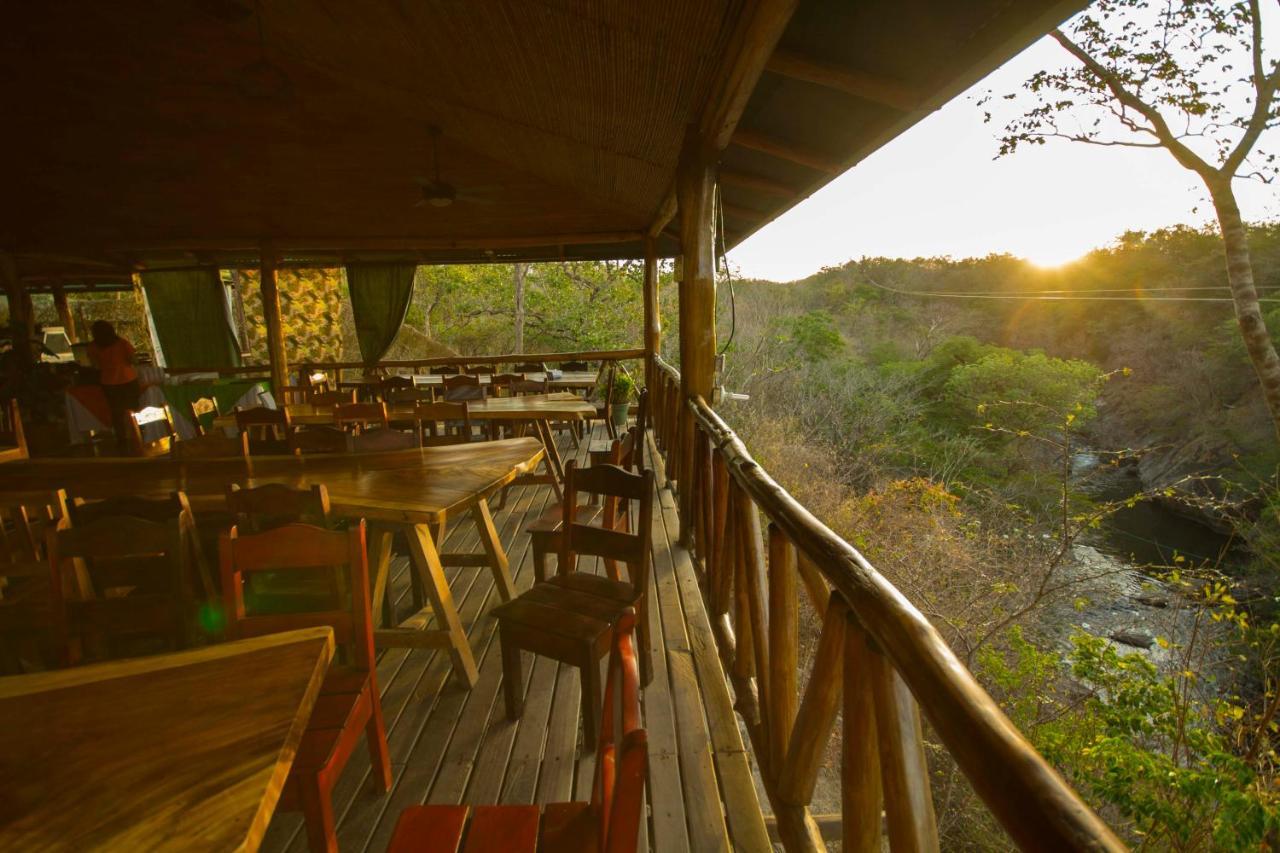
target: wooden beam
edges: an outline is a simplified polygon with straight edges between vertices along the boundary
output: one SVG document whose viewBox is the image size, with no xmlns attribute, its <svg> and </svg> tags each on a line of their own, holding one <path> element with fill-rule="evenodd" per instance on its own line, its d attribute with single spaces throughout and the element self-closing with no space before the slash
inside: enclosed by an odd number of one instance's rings
<svg viewBox="0 0 1280 853">
<path fill-rule="evenodd" d="M 644 330 L 643 341 L 645 352 L 645 365 L 646 387 L 654 390 L 657 384 L 653 357 L 660 352 L 661 330 L 657 252 L 657 242 L 655 237 L 645 237 L 644 279 L 643 288 Z"/>
<path fill-rule="evenodd" d="M 264 317 L 267 329 L 267 345 L 273 391 L 280 405 L 284 404 L 284 387 L 289 385 L 289 370 L 285 348 L 276 267 L 276 249 L 270 245 L 262 245 L 260 251 L 260 287 Z"/>
<path fill-rule="evenodd" d="M 923 93 L 906 83 L 890 78 L 858 70 L 839 67 L 786 51 L 776 51 L 768 62 L 766 70 L 786 77 L 815 84 L 904 112 L 910 112 L 920 108 L 925 99 Z"/>
<path fill-rule="evenodd" d="M 746 207 L 728 202 L 722 201 L 721 206 L 723 212 L 726 218 L 732 218 L 749 221 L 753 224 L 770 215 L 768 212 Z M 726 233 L 731 229 L 726 228 Z"/>
<path fill-rule="evenodd" d="M 590 245 L 633 242 L 643 239 L 644 232 L 637 230 L 582 233 L 569 233 L 523 236 L 467 236 L 434 238 L 417 236 L 358 237 L 282 237 L 273 241 L 277 256 L 295 252 L 315 251 L 334 252 L 385 251 L 389 252 L 402 251 L 406 252 L 443 250 L 532 248 L 545 246 Z M 238 251 L 251 253 L 258 250 L 260 241 L 256 238 L 240 237 L 212 238 L 192 237 L 164 241 L 148 240 L 128 246 L 129 250 L 141 256 L 156 252 L 201 252 Z"/>
<path fill-rule="evenodd" d="M 52 287 L 53 297 L 55 308 L 68 339 L 73 342 L 77 341 L 77 336 L 74 318 L 70 310 L 67 295 L 62 283 L 55 283 Z"/>
<path fill-rule="evenodd" d="M 716 154 L 726 147 L 770 57 L 798 5 L 798 0 L 758 0 L 748 4 L 746 13 L 740 16 L 725 51 L 707 107 L 701 112 L 698 127 L 699 142 L 705 154 Z"/>
<path fill-rule="evenodd" d="M 681 231 L 682 273 L 679 285 L 679 298 L 681 373 L 681 400 L 699 396 L 709 401 L 712 396 L 716 343 L 715 315 L 716 289 L 714 274 L 714 209 L 713 204 L 715 173 L 713 162 L 704 157 L 697 139 L 691 136 L 686 142 L 677 177 L 677 184 Z M 694 516 L 693 491 L 683 479 L 680 484 L 680 535 L 682 543 L 690 543 Z M 679 409 L 684 426 L 680 451 L 682 462 L 679 471 L 688 472 L 693 469 L 694 427 L 690 410 L 682 404 Z"/>
<path fill-rule="evenodd" d="M 843 165 L 819 153 L 795 146 L 760 133 L 740 128 L 734 132 L 731 142 L 732 145 L 756 151 L 794 163 L 831 175 L 837 175 L 844 171 Z"/>
<path fill-rule="evenodd" d="M 798 191 L 791 187 L 769 178 L 754 174 L 729 170 L 722 170 L 719 174 L 719 179 L 722 186 L 730 186 L 757 191 L 782 197 L 788 199 L 794 199 L 799 195 Z"/>
</svg>

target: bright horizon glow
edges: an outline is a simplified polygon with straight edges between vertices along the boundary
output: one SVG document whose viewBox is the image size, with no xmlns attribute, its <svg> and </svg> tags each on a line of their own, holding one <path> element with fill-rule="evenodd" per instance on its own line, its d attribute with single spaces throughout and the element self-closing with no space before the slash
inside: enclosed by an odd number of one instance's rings
<svg viewBox="0 0 1280 853">
<path fill-rule="evenodd" d="M 1100 147 L 1055 140 L 995 161 L 1001 123 L 985 124 L 976 99 L 989 88 L 998 96 L 1016 90 L 1038 68 L 1063 66 L 1069 57 L 1059 45 L 1046 37 L 735 248 L 728 256 L 738 276 L 789 282 L 860 257 L 978 257 L 1005 252 L 1047 267 L 1061 266 L 1113 241 L 1128 229 L 1148 231 L 1180 224 L 1199 226 L 1214 222 L 1213 212 L 1198 178 L 1178 165 L 1166 151 Z M 1254 181 L 1236 181 L 1237 196 L 1247 223 L 1280 218 L 1276 189 Z M 1275 129 L 1262 137 L 1263 148 L 1280 149 Z"/>
</svg>

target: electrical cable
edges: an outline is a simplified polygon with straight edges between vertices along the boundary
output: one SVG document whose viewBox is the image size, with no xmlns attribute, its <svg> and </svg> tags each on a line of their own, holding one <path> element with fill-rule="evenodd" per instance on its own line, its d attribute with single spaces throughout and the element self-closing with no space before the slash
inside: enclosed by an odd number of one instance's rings
<svg viewBox="0 0 1280 853">
<path fill-rule="evenodd" d="M 731 321 L 729 334 L 716 355 L 723 356 L 732 342 L 736 333 L 736 298 L 732 276 L 728 264 L 724 236 L 725 232 L 723 202 L 720 186 L 717 181 L 714 190 L 714 203 L 716 208 L 717 226 L 717 236 L 719 244 L 719 259 L 723 263 L 725 276 L 729 291 L 731 315 Z"/>
<path fill-rule="evenodd" d="M 988 292 L 976 293 L 967 293 L 944 291 L 912 291 L 880 284 L 864 274 L 861 277 L 871 286 L 887 292 L 916 297 L 939 297 L 973 299 L 1001 299 L 1031 301 L 1124 301 L 1154 303 L 1159 302 L 1206 302 L 1231 303 L 1235 301 L 1228 297 L 1189 297 L 1185 296 L 1143 297 L 1060 295 L 1030 294 L 1026 295 L 1012 294 L 1000 294 Z M 1271 303 L 1280 303 L 1280 298 L 1260 298 L 1258 302 Z"/>
</svg>

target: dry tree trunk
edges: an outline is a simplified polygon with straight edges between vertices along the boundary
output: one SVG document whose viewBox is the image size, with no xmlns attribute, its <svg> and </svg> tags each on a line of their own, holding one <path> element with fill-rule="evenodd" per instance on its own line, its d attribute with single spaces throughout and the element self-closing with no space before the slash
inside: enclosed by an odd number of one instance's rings
<svg viewBox="0 0 1280 853">
<path fill-rule="evenodd" d="M 1210 183 L 1208 187 L 1216 210 L 1224 243 L 1228 283 L 1231 290 L 1237 320 L 1250 359 L 1261 384 L 1265 400 L 1278 436 L 1280 438 L 1280 360 L 1263 317 L 1254 279 L 1246 231 L 1229 179 L 1217 183 Z"/>
</svg>

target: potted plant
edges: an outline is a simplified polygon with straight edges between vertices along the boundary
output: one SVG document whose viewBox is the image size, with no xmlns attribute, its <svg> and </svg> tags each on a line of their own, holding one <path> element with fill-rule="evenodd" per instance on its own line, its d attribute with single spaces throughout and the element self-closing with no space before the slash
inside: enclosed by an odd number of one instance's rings
<svg viewBox="0 0 1280 853">
<path fill-rule="evenodd" d="M 636 384 L 633 378 L 627 373 L 620 371 L 614 376 L 610 401 L 610 409 L 609 416 L 616 430 L 620 432 L 626 429 L 629 408 L 636 390 Z"/>
</svg>

